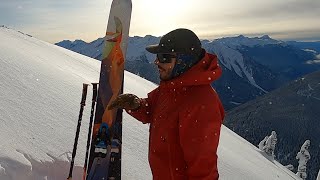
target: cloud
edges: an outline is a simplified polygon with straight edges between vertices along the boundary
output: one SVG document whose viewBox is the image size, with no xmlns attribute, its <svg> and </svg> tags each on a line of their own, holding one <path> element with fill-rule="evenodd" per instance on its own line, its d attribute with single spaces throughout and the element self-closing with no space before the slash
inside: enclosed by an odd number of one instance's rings
<svg viewBox="0 0 320 180">
<path fill-rule="evenodd" d="M 272 20 L 284 19 L 308 17 L 319 17 L 320 7 L 320 1 L 314 0 L 288 0 L 278 1 L 272 0 L 263 2 L 259 1 L 255 2 L 251 2 L 247 0 L 246 3 L 253 3 L 247 7 L 236 8 L 232 11 L 225 11 L 225 17 L 236 19 L 274 19 Z"/>
<path fill-rule="evenodd" d="M 310 64 L 320 64 L 320 54 L 318 54 L 317 56 L 316 54 L 316 59 L 314 60 L 310 60 L 305 63 Z"/>
<path fill-rule="evenodd" d="M 316 51 L 311 49 L 303 49 L 304 51 L 309 52 L 316 53 Z"/>
<path fill-rule="evenodd" d="M 309 64 L 320 64 L 320 60 L 310 60 L 305 63 Z"/>
</svg>

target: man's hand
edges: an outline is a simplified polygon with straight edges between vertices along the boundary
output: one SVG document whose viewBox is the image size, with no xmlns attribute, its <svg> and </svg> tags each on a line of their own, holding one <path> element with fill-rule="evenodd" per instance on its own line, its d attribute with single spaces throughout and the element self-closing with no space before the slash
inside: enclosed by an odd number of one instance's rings
<svg viewBox="0 0 320 180">
<path fill-rule="evenodd" d="M 129 110 L 135 110 L 139 108 L 140 106 L 140 101 L 141 101 L 136 95 L 130 94 L 121 94 L 123 95 L 119 95 L 108 107 L 108 111 L 109 110 L 116 108 L 119 108 Z"/>
</svg>

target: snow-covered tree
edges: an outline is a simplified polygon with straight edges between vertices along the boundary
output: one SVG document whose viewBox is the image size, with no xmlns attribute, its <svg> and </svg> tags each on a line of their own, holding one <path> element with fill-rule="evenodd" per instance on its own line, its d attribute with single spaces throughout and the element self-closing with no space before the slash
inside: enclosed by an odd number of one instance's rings
<svg viewBox="0 0 320 180">
<path fill-rule="evenodd" d="M 294 166 L 291 164 L 287 165 L 285 167 L 290 170 L 293 171 L 294 170 Z"/>
<path fill-rule="evenodd" d="M 307 172 L 306 174 L 307 167 L 307 163 L 310 159 L 311 157 L 309 152 L 310 140 L 306 140 L 302 146 L 296 157 L 297 160 L 298 158 L 298 163 L 299 163 L 298 167 L 298 171 L 297 171 L 296 175 L 304 180 L 307 178 Z"/>
<path fill-rule="evenodd" d="M 259 143 L 258 148 L 261 150 L 263 150 L 264 147 L 268 138 L 268 136 L 267 136 Z"/>
<path fill-rule="evenodd" d="M 275 131 L 272 131 L 271 135 L 268 138 L 263 149 L 264 149 L 265 152 L 270 156 L 274 156 L 274 152 L 277 141 L 277 135 Z"/>
</svg>

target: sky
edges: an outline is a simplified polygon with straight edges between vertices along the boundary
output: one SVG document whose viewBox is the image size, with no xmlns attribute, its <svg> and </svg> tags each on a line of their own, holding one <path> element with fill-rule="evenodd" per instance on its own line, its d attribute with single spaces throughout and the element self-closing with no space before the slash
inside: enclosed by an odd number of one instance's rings
<svg viewBox="0 0 320 180">
<path fill-rule="evenodd" d="M 320 0 L 218 0 L 132 0 L 133 7 L 132 11 L 130 31 L 130 36 L 143 36 L 148 35 L 161 36 L 172 30 L 179 28 L 187 28 L 192 30 L 202 39 L 207 39 L 211 40 L 224 37 L 243 35 L 251 37 L 258 37 L 266 34 L 275 39 L 284 40 L 311 41 L 320 41 Z M 10 0 L 0 0 L 0 25 L 4 25 L 24 32 L 51 43 L 55 43 L 64 40 L 71 40 L 80 39 L 89 42 L 104 36 L 111 3 L 111 0 Z"/>
</svg>

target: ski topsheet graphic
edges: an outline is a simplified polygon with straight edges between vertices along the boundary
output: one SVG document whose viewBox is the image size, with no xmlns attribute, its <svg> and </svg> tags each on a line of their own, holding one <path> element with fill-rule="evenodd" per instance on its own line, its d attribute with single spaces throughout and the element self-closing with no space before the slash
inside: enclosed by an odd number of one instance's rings
<svg viewBox="0 0 320 180">
<path fill-rule="evenodd" d="M 84 177 L 88 180 L 98 180 L 102 179 L 106 180 L 111 179 L 121 179 L 121 155 L 122 133 L 122 110 L 108 110 L 108 105 L 120 94 L 122 94 L 123 90 L 124 66 L 128 41 L 132 6 L 131 0 L 113 0 L 110 11 L 105 39 L 105 43 L 103 51 L 98 92 L 97 102 L 90 149 L 88 167 L 84 167 L 86 171 Z"/>
</svg>

